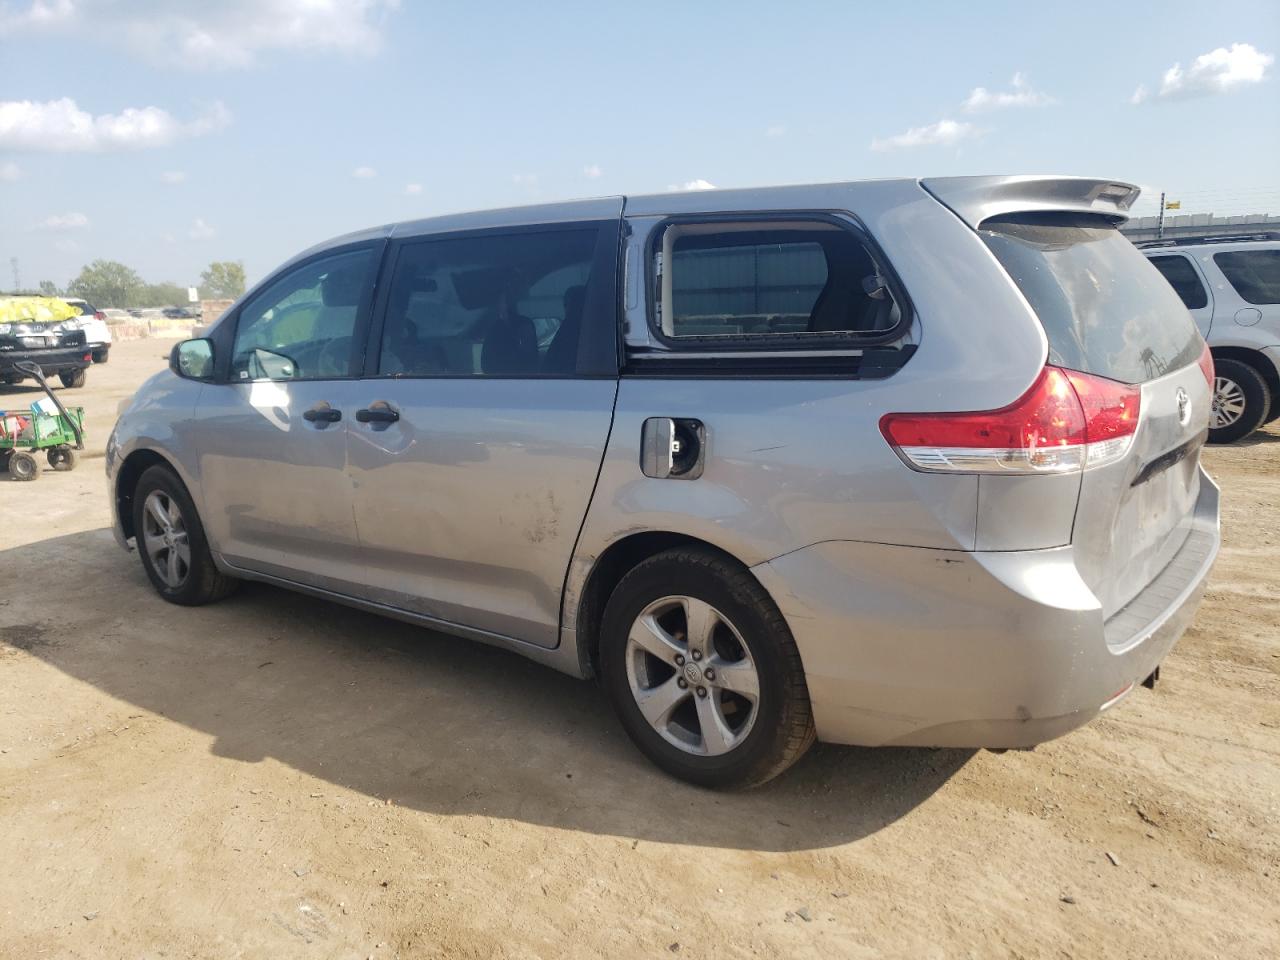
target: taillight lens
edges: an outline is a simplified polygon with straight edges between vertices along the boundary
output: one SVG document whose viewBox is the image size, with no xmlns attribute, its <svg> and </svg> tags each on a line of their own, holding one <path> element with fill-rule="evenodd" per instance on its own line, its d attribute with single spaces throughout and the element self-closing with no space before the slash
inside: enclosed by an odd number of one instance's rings
<svg viewBox="0 0 1280 960">
<path fill-rule="evenodd" d="M 1199 358 L 1198 363 L 1202 372 L 1211 391 L 1214 389 L 1215 375 L 1214 361 L 1208 345 L 1206 342 Z"/>
<path fill-rule="evenodd" d="M 981 412 L 888 414 L 880 420 L 881 433 L 910 466 L 926 472 L 1025 474 L 1069 472 L 1116 461 L 1128 453 L 1139 420 L 1140 388 L 1087 374 L 1046 366 L 1034 385 L 1017 402 L 998 410 Z"/>
</svg>

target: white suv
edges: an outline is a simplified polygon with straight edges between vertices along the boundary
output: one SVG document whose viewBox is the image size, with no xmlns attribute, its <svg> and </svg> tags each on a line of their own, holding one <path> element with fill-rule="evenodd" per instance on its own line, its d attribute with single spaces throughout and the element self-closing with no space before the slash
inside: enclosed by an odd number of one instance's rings
<svg viewBox="0 0 1280 960">
<path fill-rule="evenodd" d="M 1136 244 L 1171 284 L 1186 305 L 1211 348 L 1216 372 L 1209 442 L 1228 443 L 1245 438 L 1265 423 L 1280 417 L 1280 232 L 1242 236 L 1149 241 Z"/>
<path fill-rule="evenodd" d="M 65 302 L 81 311 L 79 322 L 80 328 L 85 332 L 86 342 L 91 349 L 93 363 L 107 363 L 112 340 L 110 328 L 102 311 L 80 298 L 64 298 Z"/>
</svg>

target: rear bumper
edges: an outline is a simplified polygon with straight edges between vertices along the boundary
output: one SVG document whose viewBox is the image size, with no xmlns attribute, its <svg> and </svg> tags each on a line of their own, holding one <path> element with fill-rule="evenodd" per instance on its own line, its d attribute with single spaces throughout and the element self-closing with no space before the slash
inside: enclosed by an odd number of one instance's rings
<svg viewBox="0 0 1280 960">
<path fill-rule="evenodd" d="M 0 351 L 0 375 L 19 373 L 14 366 L 19 361 L 28 361 L 36 363 L 45 375 L 55 374 L 61 371 L 87 368 L 92 362 L 91 358 L 86 361 L 85 356 L 91 353 L 91 348 L 85 345 L 80 346 L 52 349 L 26 350 L 10 350 Z"/>
<path fill-rule="evenodd" d="M 1069 547 L 1044 550 L 970 553 L 841 541 L 816 544 L 752 568 L 788 619 L 803 658 L 819 739 L 846 744 L 1013 748 L 1030 746 L 1061 735 L 1093 719 L 1155 670 L 1193 619 L 1219 546 L 1218 489 L 1202 470 L 1201 489 L 1186 541 L 1164 571 L 1122 610 L 1105 620 L 1098 601 L 1079 576 Z"/>
</svg>

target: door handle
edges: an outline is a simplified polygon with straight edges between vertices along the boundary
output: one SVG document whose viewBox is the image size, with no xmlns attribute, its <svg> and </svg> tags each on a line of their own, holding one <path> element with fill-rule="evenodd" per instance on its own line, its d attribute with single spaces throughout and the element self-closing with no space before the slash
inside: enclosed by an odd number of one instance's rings
<svg viewBox="0 0 1280 960">
<path fill-rule="evenodd" d="M 327 402 L 322 402 L 305 411 L 302 415 L 304 420 L 311 422 L 331 423 L 338 422 L 342 419 L 341 411 L 331 408 Z"/>
<path fill-rule="evenodd" d="M 358 422 L 387 424 L 397 422 L 400 418 L 399 413 L 384 402 L 380 401 L 370 405 L 370 407 L 362 409 L 356 411 L 356 418 Z"/>
</svg>

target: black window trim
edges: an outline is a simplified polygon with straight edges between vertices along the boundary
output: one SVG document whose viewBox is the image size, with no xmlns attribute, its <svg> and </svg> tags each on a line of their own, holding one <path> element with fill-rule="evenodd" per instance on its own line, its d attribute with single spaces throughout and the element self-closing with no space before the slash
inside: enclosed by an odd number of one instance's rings
<svg viewBox="0 0 1280 960">
<path fill-rule="evenodd" d="M 600 219 L 531 223 L 423 233 L 391 238 L 378 275 L 377 292 L 366 337 L 362 380 L 529 380 L 618 379 L 621 358 L 620 283 L 622 228 L 621 216 Z M 394 374 L 377 372 L 393 273 L 404 248 L 432 242 L 570 231 L 596 230 L 597 234 L 586 296 L 576 372 L 567 376 L 536 373 L 497 376 L 471 373 Z M 611 322 L 587 322 L 593 316 L 610 318 Z"/>
<path fill-rule="evenodd" d="M 1168 260 L 1176 258 L 1180 258 L 1189 264 L 1193 277 L 1199 286 L 1202 295 L 1205 302 L 1197 307 L 1187 309 L 1201 309 L 1212 308 L 1213 302 L 1208 283 L 1206 278 L 1193 257 L 1180 252 L 1163 252 L 1157 253 L 1153 252 L 1148 254 L 1148 258 L 1159 271 L 1156 260 Z M 1170 279 L 1166 275 L 1166 280 Z"/>
<path fill-rule="evenodd" d="M 320 251 L 303 259 L 286 263 L 260 282 L 242 298 L 240 305 L 209 333 L 215 348 L 215 368 L 211 383 L 224 384 L 327 382 L 359 380 L 365 359 L 363 355 L 367 339 L 366 332 L 388 241 L 384 238 L 339 245 Z M 366 250 L 371 251 L 373 263 L 361 294 L 352 335 L 352 351 L 346 376 L 303 377 L 284 379 L 261 378 L 249 379 L 231 378 L 231 366 L 235 342 L 244 309 L 279 280 L 291 273 L 325 259 Z"/>
<path fill-rule="evenodd" d="M 867 348 L 893 343 L 901 339 L 911 325 L 915 313 L 909 297 L 888 258 L 862 222 L 851 212 L 795 209 L 671 215 L 653 225 L 645 244 L 645 288 L 643 292 L 646 317 L 652 339 L 675 354 L 698 354 L 701 360 L 716 352 L 751 353 L 785 356 L 800 351 L 856 357 Z M 655 254 L 668 227 L 685 224 L 748 223 L 769 221 L 796 222 L 810 221 L 830 224 L 851 233 L 867 251 L 887 284 L 900 312 L 899 321 L 894 327 L 873 336 L 845 335 L 834 333 L 815 335 L 780 334 L 747 338 L 702 336 L 695 338 L 668 337 L 657 320 Z M 665 271 L 672 265 L 664 264 Z"/>
</svg>

